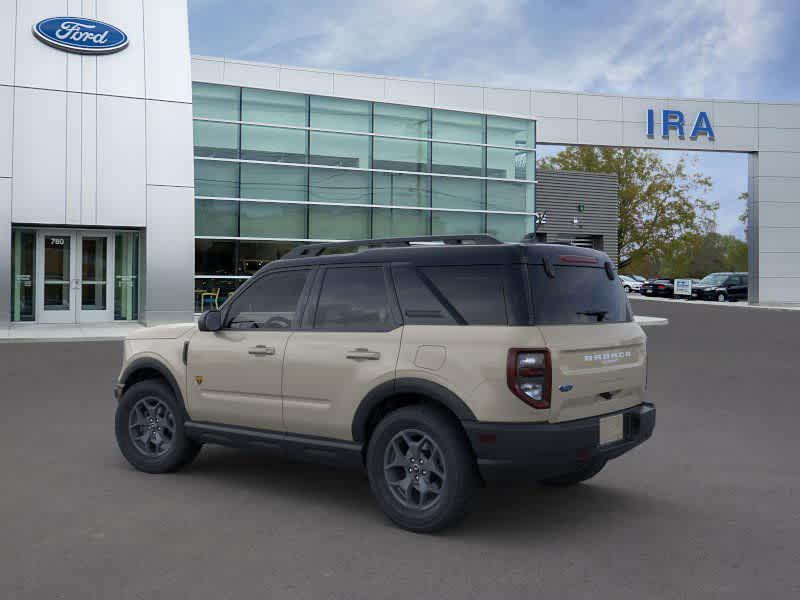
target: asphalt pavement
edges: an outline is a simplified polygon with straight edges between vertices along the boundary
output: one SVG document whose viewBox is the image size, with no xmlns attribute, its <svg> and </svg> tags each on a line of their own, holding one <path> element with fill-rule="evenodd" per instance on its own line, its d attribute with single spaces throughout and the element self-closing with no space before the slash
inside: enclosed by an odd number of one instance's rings
<svg viewBox="0 0 800 600">
<path fill-rule="evenodd" d="M 670 326 L 649 328 L 649 396 L 659 407 L 655 435 L 648 443 L 611 464 L 591 482 L 571 489 L 548 489 L 526 481 L 482 489 L 474 513 L 459 527 L 431 537 L 398 530 L 378 511 L 363 475 L 319 466 L 286 462 L 237 450 L 206 447 L 192 466 L 175 475 L 151 476 L 134 471 L 121 457 L 114 442 L 111 387 L 121 360 L 120 342 L 0 344 L 0 599 L 349 598 L 479 598 L 638 599 L 800 597 L 800 434 L 800 313 L 633 301 L 635 312 L 670 318 Z"/>
</svg>

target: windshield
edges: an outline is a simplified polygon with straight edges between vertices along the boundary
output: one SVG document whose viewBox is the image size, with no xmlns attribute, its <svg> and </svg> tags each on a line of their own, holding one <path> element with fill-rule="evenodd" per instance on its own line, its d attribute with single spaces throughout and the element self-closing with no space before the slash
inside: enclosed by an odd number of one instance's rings
<svg viewBox="0 0 800 600">
<path fill-rule="evenodd" d="M 700 284 L 707 285 L 719 285 L 723 283 L 727 279 L 728 274 L 712 273 L 703 278 L 700 282 Z"/>
<path fill-rule="evenodd" d="M 628 300 L 620 281 L 616 278 L 610 280 L 604 267 L 567 266 L 552 266 L 553 277 L 548 277 L 542 265 L 529 266 L 535 320 L 536 324 L 560 324 L 618 323 L 632 320 L 632 314 Z"/>
</svg>

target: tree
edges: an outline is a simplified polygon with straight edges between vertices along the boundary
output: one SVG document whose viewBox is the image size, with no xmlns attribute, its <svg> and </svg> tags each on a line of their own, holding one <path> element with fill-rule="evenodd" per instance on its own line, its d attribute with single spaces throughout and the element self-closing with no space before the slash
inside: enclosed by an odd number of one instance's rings
<svg viewBox="0 0 800 600">
<path fill-rule="evenodd" d="M 713 232 L 702 234 L 688 233 L 666 244 L 657 263 L 631 263 L 628 269 L 647 274 L 656 274 L 666 277 L 683 277 L 700 278 L 712 272 L 739 271 L 747 271 L 747 244 L 732 235 L 723 235 Z"/>
<path fill-rule="evenodd" d="M 704 235 L 715 228 L 715 214 L 719 204 L 707 201 L 703 196 L 712 188 L 711 178 L 698 173 L 689 172 L 686 155 L 682 155 L 675 163 L 666 162 L 656 151 L 641 149 L 582 146 L 567 148 L 555 155 L 539 161 L 538 168 L 613 173 L 617 175 L 619 183 L 619 223 L 618 236 L 620 269 L 633 264 L 659 265 L 674 248 L 673 243 L 687 235 Z"/>
</svg>

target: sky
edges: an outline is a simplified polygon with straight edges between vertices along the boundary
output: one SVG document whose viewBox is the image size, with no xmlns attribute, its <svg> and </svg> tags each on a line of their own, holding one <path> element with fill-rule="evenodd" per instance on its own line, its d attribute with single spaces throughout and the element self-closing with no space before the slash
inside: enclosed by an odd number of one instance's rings
<svg viewBox="0 0 800 600">
<path fill-rule="evenodd" d="M 265 2 L 261 0 L 189 0 L 192 54 L 349 71 L 515 87 L 643 95 L 777 101 L 800 101 L 800 67 L 795 60 L 800 52 L 800 3 L 796 0 L 682 0 L 562 1 L 483 0 L 323 1 Z M 747 163 L 746 154 L 694 153 L 696 169 L 712 177 L 714 187 L 708 199 L 719 202 L 718 231 L 744 237 L 738 217 L 743 207 L 737 196 L 746 189 Z M 556 150 L 542 146 L 541 155 Z"/>
</svg>

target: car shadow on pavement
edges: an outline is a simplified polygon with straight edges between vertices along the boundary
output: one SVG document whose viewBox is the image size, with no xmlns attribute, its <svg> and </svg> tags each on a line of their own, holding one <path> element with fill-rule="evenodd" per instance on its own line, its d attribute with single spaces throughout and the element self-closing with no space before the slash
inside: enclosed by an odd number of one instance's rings
<svg viewBox="0 0 800 600">
<path fill-rule="evenodd" d="M 640 488 L 617 487 L 605 481 L 602 473 L 592 481 L 567 488 L 554 488 L 527 481 L 494 483 L 478 490 L 472 513 L 466 520 L 441 535 L 466 538 L 479 537 L 485 541 L 497 538 L 507 541 L 516 537 L 528 538 L 533 531 L 540 535 L 586 535 L 587 530 L 602 536 L 613 531 L 620 523 L 647 518 L 657 513 L 681 511 L 666 500 L 646 493 Z M 206 447 L 196 461 L 183 472 L 187 477 L 231 490 L 262 494 L 273 500 L 278 499 L 301 508 L 315 509 L 323 506 L 332 514 L 340 513 L 349 520 L 366 520 L 364 526 L 384 525 L 391 526 L 374 502 L 365 474 L 312 463 L 296 462 L 253 451 L 214 447 Z"/>
</svg>

